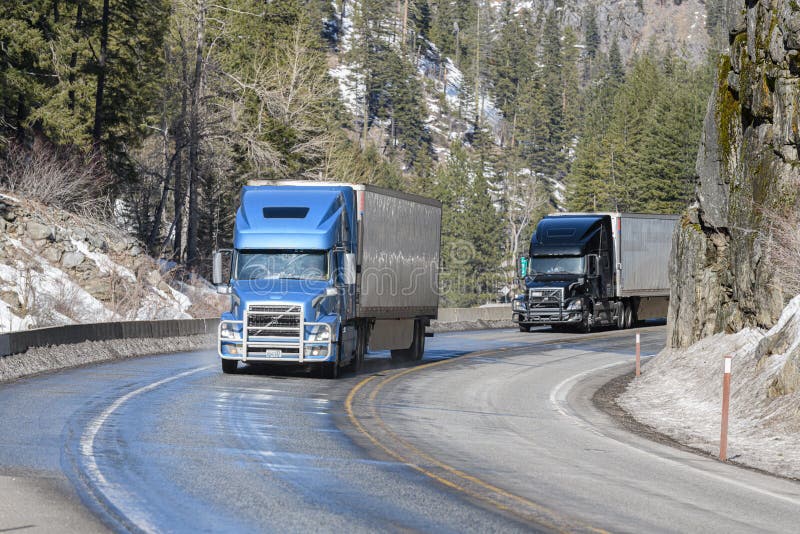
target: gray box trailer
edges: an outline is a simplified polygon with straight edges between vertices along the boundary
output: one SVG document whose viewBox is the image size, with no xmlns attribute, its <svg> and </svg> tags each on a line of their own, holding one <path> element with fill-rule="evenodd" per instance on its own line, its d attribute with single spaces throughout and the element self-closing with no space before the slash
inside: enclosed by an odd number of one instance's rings
<svg viewBox="0 0 800 534">
<path fill-rule="evenodd" d="M 637 304 L 636 317 L 640 320 L 662 318 L 667 316 L 670 290 L 669 269 L 673 232 L 679 216 L 675 215 L 611 213 L 617 263 L 615 267 L 617 272 L 616 296 L 620 298 L 634 298 Z"/>
<path fill-rule="evenodd" d="M 392 319 L 415 317 L 436 318 L 438 313 L 438 277 L 440 258 L 441 220 L 441 203 L 424 197 L 379 188 L 367 185 L 353 185 L 358 201 L 359 238 L 357 315 L 361 317 Z"/>
<path fill-rule="evenodd" d="M 670 288 L 668 267 L 671 250 L 672 236 L 678 216 L 673 215 L 635 214 L 611 213 L 616 258 L 617 280 L 616 288 L 618 297 L 637 296 L 669 296 Z"/>
</svg>

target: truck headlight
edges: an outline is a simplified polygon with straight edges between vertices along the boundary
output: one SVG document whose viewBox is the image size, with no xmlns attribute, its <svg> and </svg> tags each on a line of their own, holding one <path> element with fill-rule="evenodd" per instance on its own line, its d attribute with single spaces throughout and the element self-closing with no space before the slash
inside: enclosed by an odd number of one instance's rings
<svg viewBox="0 0 800 534">
<path fill-rule="evenodd" d="M 241 339 L 241 333 L 231 327 L 222 326 L 224 327 L 220 331 L 220 338 L 227 340 L 237 340 Z"/>
<path fill-rule="evenodd" d="M 319 328 L 321 329 L 312 336 L 313 341 L 317 341 L 319 342 L 323 341 L 327 342 L 330 338 L 330 333 L 329 329 L 325 328 Z"/>
<path fill-rule="evenodd" d="M 574 300 L 573 300 L 567 305 L 566 310 L 571 311 L 579 311 L 583 309 L 583 304 L 582 299 L 576 299 Z"/>
<path fill-rule="evenodd" d="M 512 310 L 515 311 L 524 311 L 526 310 L 526 306 L 524 301 L 520 300 L 514 300 L 512 303 Z"/>
</svg>

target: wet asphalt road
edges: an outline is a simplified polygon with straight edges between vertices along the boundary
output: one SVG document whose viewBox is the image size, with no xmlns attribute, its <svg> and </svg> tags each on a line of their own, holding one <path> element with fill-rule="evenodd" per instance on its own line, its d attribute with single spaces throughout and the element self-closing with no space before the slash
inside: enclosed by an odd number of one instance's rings
<svg viewBox="0 0 800 534">
<path fill-rule="evenodd" d="M 442 334 L 428 341 L 425 363 L 443 361 L 430 367 L 393 368 L 386 354 L 369 355 L 365 371 L 332 382 L 294 373 L 248 369 L 234 376 L 222 375 L 214 352 L 147 357 L 39 376 L 0 386 L 0 493 L 0 532 L 100 532 L 105 530 L 171 532 L 332 531 L 406 531 L 465 532 L 610 529 L 616 531 L 777 530 L 800 521 L 799 485 L 720 464 L 628 435 L 595 410 L 588 400 L 595 389 L 632 364 L 631 332 L 607 332 L 591 338 L 543 331 L 527 334 L 504 330 Z M 719 499 L 702 497 L 717 492 L 750 518 L 720 522 Z M 643 354 L 653 354 L 664 344 L 664 327 L 643 329 Z"/>
</svg>

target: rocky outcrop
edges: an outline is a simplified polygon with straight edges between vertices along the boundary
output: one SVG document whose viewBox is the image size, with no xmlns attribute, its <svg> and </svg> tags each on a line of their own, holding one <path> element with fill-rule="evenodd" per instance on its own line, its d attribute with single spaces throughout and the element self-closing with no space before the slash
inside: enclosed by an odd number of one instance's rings
<svg viewBox="0 0 800 534">
<path fill-rule="evenodd" d="M 774 325 L 789 297 L 783 293 L 779 274 L 767 259 L 769 215 L 797 209 L 798 150 L 800 139 L 800 4 L 793 0 L 732 0 L 730 21 L 730 53 L 720 59 L 716 86 L 709 103 L 697 164 L 696 203 L 675 231 L 671 267 L 672 293 L 669 317 L 669 344 L 674 347 L 685 347 L 705 336 L 720 332 L 735 332 L 747 326 L 768 328 Z"/>
<path fill-rule="evenodd" d="M 213 316 L 221 301 L 204 281 L 199 280 L 194 285 L 175 279 L 154 259 L 144 253 L 137 241 L 116 228 L 48 206 L 0 193 L 0 332 L 53 325 L 116 320 L 187 318 L 194 313 Z"/>
<path fill-rule="evenodd" d="M 634 54 L 643 54 L 653 46 L 672 50 L 690 62 L 697 64 L 704 62 L 710 45 L 710 38 L 706 30 L 707 6 L 703 0 L 574 0 L 558 2 L 554 0 L 517 0 L 518 8 L 526 7 L 536 14 L 555 9 L 560 9 L 562 27 L 569 26 L 578 32 L 580 42 L 584 42 L 584 35 L 588 21 L 586 17 L 591 7 L 595 11 L 595 20 L 601 41 L 601 49 L 607 52 L 613 42 L 618 44 L 623 61 L 628 61 Z M 504 2 L 495 2 L 500 9 Z"/>
</svg>

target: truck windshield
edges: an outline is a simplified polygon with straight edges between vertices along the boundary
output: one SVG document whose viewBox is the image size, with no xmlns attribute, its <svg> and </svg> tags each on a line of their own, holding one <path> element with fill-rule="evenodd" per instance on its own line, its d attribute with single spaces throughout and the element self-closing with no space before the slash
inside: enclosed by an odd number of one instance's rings
<svg viewBox="0 0 800 534">
<path fill-rule="evenodd" d="M 328 255 L 327 251 L 289 250 L 239 250 L 237 254 L 235 276 L 237 280 L 281 279 L 326 280 L 328 276 Z"/>
<path fill-rule="evenodd" d="M 529 270 L 531 274 L 554 274 L 558 273 L 579 274 L 584 274 L 584 257 L 532 257 L 530 263 Z"/>
</svg>

